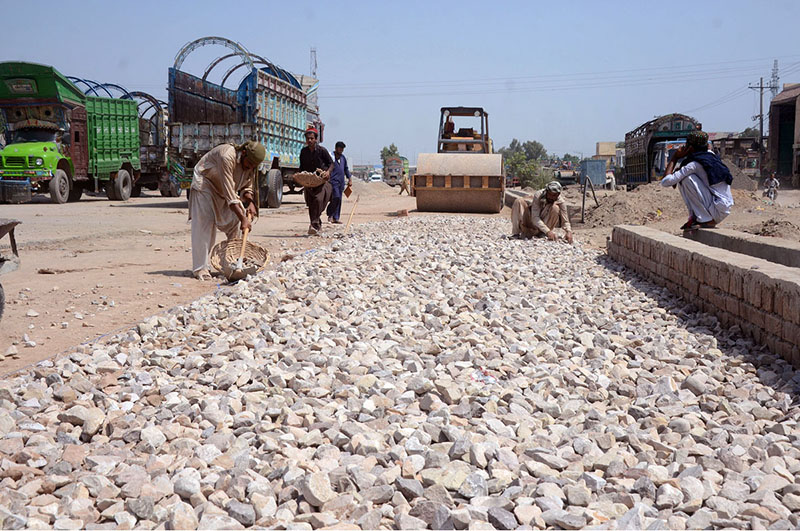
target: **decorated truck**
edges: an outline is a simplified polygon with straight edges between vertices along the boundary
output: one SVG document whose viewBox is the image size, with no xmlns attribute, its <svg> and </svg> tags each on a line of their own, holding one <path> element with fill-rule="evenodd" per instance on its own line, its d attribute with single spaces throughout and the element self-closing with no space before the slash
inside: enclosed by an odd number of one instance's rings
<svg viewBox="0 0 800 531">
<path fill-rule="evenodd" d="M 33 193 L 49 193 L 53 202 L 60 203 L 79 200 L 84 190 L 104 191 L 110 200 L 128 200 L 141 167 L 139 156 L 140 143 L 137 104 L 131 100 L 87 96 L 68 79 L 51 66 L 19 62 L 0 62 L 0 111 L 6 129 L 5 136 L 6 145 L 0 152 L 0 201 L 17 203 L 30 201 Z"/>
<path fill-rule="evenodd" d="M 686 138 L 690 132 L 701 129 L 701 125 L 694 119 L 688 116 L 680 114 L 669 114 L 654 119 L 627 133 L 625 137 L 625 162 L 624 183 L 629 189 L 637 185 L 647 183 L 663 176 L 666 159 Z"/>
<path fill-rule="evenodd" d="M 292 193 L 296 187 L 292 177 L 299 168 L 299 155 L 304 143 L 304 131 L 308 125 L 316 126 L 322 142 L 323 128 L 315 101 L 318 80 L 308 76 L 297 76 L 283 69 L 261 56 L 251 53 L 239 43 L 220 37 L 205 37 L 186 44 L 177 54 L 174 65 L 168 70 L 169 132 L 169 156 L 185 167 L 185 175 L 180 179 L 182 188 L 190 188 L 193 168 L 204 154 L 220 143 L 241 143 L 250 139 L 260 141 L 267 149 L 267 158 L 259 169 L 259 194 L 262 206 L 276 208 L 281 205 L 285 184 Z M 200 46 L 224 46 L 231 52 L 210 63 L 200 77 L 182 70 L 185 58 Z M 226 61 L 233 62 L 218 84 L 211 81 L 216 67 Z M 231 80 L 232 87 L 225 87 L 236 71 L 244 76 L 237 84 Z"/>
</svg>

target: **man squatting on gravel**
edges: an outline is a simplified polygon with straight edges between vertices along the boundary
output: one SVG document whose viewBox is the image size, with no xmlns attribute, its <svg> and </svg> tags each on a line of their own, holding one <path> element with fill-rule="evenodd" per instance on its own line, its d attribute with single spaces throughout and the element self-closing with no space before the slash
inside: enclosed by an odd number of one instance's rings
<svg viewBox="0 0 800 531">
<path fill-rule="evenodd" d="M 222 144 L 212 149 L 202 157 L 195 167 L 189 197 L 189 218 L 191 222 L 191 242 L 193 266 L 193 275 L 200 280 L 210 280 L 209 261 L 209 254 L 215 242 L 217 228 L 226 234 L 227 239 L 237 237 L 239 227 L 243 231 L 252 226 L 248 214 L 253 218 L 258 217 L 258 208 L 256 178 L 256 170 L 266 156 L 266 151 L 263 145 L 254 141 L 249 141 L 242 145 Z"/>
<path fill-rule="evenodd" d="M 306 146 L 302 148 L 299 156 L 300 162 L 299 171 L 304 172 L 314 172 L 318 169 L 325 170 L 322 176 L 326 182 L 314 188 L 304 187 L 304 197 L 309 210 L 310 225 L 308 231 L 308 235 L 315 235 L 319 233 L 322 227 L 321 216 L 332 197 L 333 190 L 329 179 L 334 166 L 333 162 L 327 150 L 317 143 L 317 130 L 309 127 L 305 132 Z"/>
<path fill-rule="evenodd" d="M 561 196 L 562 186 L 558 181 L 550 181 L 545 188 L 536 192 L 529 202 L 524 198 L 517 198 L 512 207 L 512 236 L 519 238 L 546 237 L 552 241 L 558 240 L 557 228 L 562 228 L 565 233 L 564 237 L 569 243 L 573 243 L 573 235 L 566 204 Z"/>
<path fill-rule="evenodd" d="M 696 226 L 711 228 L 728 216 L 734 203 L 731 191 L 732 175 L 725 165 L 708 147 L 708 134 L 702 131 L 693 131 L 688 135 L 686 144 L 672 153 L 665 170 L 665 177 L 660 181 L 663 187 L 680 185 L 680 191 L 689 212 L 689 219 L 680 229 L 687 230 Z M 686 157 L 681 168 L 673 173 L 677 160 Z"/>
</svg>

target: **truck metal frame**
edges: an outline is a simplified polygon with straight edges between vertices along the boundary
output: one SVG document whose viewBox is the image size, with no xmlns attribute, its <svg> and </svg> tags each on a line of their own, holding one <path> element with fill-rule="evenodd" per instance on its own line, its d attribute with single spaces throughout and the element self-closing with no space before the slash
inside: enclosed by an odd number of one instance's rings
<svg viewBox="0 0 800 531">
<path fill-rule="evenodd" d="M 220 37 L 205 37 L 187 44 L 178 53 L 168 76 L 169 108 L 169 154 L 185 166 L 187 175 L 182 179 L 181 186 L 188 188 L 193 167 L 208 150 L 223 142 L 240 143 L 249 139 L 258 140 L 266 147 L 268 158 L 259 170 L 259 183 L 262 206 L 277 208 L 281 205 L 284 183 L 294 192 L 295 187 L 292 176 L 299 168 L 299 154 L 304 144 L 304 133 L 310 115 L 307 94 L 303 84 L 292 74 L 259 55 L 252 54 L 239 43 Z M 182 63 L 193 50 L 206 45 L 218 45 L 228 48 L 232 52 L 213 61 L 200 77 L 181 71 Z M 220 84 L 211 83 L 207 78 L 215 68 L 229 58 L 236 61 L 225 73 Z M 226 88 L 225 84 L 232 74 L 244 67 L 247 72 L 237 89 Z M 318 130 L 322 141 L 322 123 L 317 123 Z"/>
</svg>

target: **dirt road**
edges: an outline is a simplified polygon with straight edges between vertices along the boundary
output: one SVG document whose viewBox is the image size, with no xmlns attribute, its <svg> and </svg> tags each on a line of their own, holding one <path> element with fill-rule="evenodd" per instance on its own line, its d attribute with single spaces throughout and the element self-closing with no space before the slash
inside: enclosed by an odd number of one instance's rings
<svg viewBox="0 0 800 531">
<path fill-rule="evenodd" d="M 0 278 L 7 297 L 5 314 L 0 324 L 0 355 L 11 350 L 0 366 L 0 373 L 7 373 L 118 329 L 127 327 L 171 307 L 193 300 L 225 283 L 221 277 L 204 283 L 191 278 L 190 228 L 187 218 L 186 198 L 164 198 L 153 192 L 144 192 L 144 196 L 125 202 L 110 202 L 104 197 L 85 197 L 77 203 L 54 205 L 43 195 L 30 204 L 0 206 L 3 217 L 19 219 L 23 222 L 16 230 L 21 260 L 21 269 Z M 309 218 L 301 195 L 286 195 L 281 209 L 262 209 L 262 217 L 254 226 L 251 240 L 269 249 L 273 263 L 285 254 L 304 250 L 328 239 L 306 236 Z M 387 219 L 401 209 L 414 209 L 415 200 L 382 183 L 354 183 L 355 191 L 360 197 L 353 223 Z M 355 194 L 343 205 L 343 221 L 350 214 Z M 325 223 L 325 230 L 328 235 L 343 230 L 344 226 Z M 225 237 L 220 232 L 218 242 Z"/>
</svg>

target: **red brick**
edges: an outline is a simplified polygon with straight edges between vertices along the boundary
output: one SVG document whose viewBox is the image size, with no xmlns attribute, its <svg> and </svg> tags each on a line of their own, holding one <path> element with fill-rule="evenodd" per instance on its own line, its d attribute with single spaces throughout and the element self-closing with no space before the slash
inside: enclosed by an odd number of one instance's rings
<svg viewBox="0 0 800 531">
<path fill-rule="evenodd" d="M 744 299 L 752 306 L 760 308 L 761 306 L 761 290 L 757 280 L 750 275 L 749 275 L 744 278 Z"/>
<path fill-rule="evenodd" d="M 782 339 L 788 342 L 792 343 L 796 345 L 800 345 L 800 326 L 785 320 L 783 320 L 782 327 L 782 331 L 781 335 Z"/>
<path fill-rule="evenodd" d="M 725 302 L 725 310 L 729 313 L 733 315 L 738 315 L 739 305 L 739 300 L 736 298 L 729 295 L 723 295 Z"/>
<path fill-rule="evenodd" d="M 783 320 L 777 315 L 765 312 L 765 330 L 769 333 L 777 337 L 781 337 L 782 331 L 783 325 L 782 327 Z"/>
<path fill-rule="evenodd" d="M 731 269 L 728 279 L 728 292 L 732 295 L 739 298 L 743 298 L 742 284 L 743 274 L 743 270 L 737 267 Z"/>
<path fill-rule="evenodd" d="M 765 328 L 765 321 L 766 313 L 759 309 L 745 303 L 745 309 L 743 313 L 743 317 L 757 327 L 763 329 Z M 742 309 L 740 305 L 740 311 Z"/>
<path fill-rule="evenodd" d="M 769 312 L 773 312 L 773 299 L 775 292 L 775 288 L 773 284 L 766 279 L 759 283 L 761 291 L 761 307 L 764 311 Z"/>
</svg>

